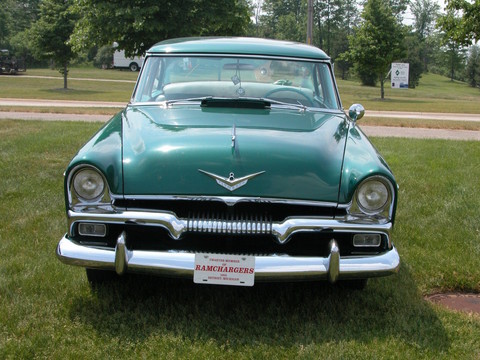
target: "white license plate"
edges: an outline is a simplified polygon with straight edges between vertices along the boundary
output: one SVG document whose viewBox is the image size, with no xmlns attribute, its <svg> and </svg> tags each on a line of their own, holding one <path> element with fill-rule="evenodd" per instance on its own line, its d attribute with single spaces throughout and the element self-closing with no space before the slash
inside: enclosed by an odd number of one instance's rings
<svg viewBox="0 0 480 360">
<path fill-rule="evenodd" d="M 255 256 L 232 255 L 197 253 L 195 256 L 194 281 L 195 283 L 204 284 L 215 284 L 239 286 L 254 286 L 255 264 Z"/>
</svg>

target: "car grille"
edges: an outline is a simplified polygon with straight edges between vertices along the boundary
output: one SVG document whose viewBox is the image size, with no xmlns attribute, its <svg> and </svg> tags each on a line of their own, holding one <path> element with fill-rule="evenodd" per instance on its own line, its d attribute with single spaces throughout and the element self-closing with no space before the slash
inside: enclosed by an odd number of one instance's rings
<svg viewBox="0 0 480 360">
<path fill-rule="evenodd" d="M 134 200 L 122 201 L 116 200 L 115 206 L 123 209 L 143 211 L 153 211 L 158 210 L 174 212 L 176 216 L 185 220 L 187 224 L 187 231 L 177 240 L 171 238 L 165 229 L 154 226 L 146 226 L 141 224 L 109 225 L 107 237 L 103 238 L 81 238 L 79 242 L 100 246 L 115 247 L 116 240 L 121 231 L 126 231 L 128 249 L 145 250 L 199 252 L 234 254 L 266 254 L 304 256 L 328 256 L 330 240 L 335 239 L 339 245 L 342 256 L 354 254 L 355 250 L 352 245 L 352 233 L 334 233 L 329 230 L 310 232 L 299 232 L 292 235 L 286 243 L 279 243 L 272 232 L 272 222 L 280 222 L 291 217 L 333 217 L 341 214 L 341 210 L 316 206 L 307 206 L 294 204 L 251 202 L 240 203 L 230 206 L 220 201 L 166 201 Z M 387 243 L 385 237 L 380 248 L 364 250 L 370 253 L 382 251 Z"/>
<path fill-rule="evenodd" d="M 187 224 L 188 231 L 193 232 L 208 233 L 231 234 L 272 234 L 272 220 L 261 215 L 254 216 L 248 215 L 240 215 L 230 216 L 223 214 L 207 214 L 203 213 L 194 215 L 188 217 Z"/>
</svg>

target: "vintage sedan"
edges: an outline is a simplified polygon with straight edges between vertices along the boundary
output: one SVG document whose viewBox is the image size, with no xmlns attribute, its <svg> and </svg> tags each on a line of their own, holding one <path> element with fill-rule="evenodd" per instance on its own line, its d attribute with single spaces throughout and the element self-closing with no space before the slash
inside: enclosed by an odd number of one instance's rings
<svg viewBox="0 0 480 360">
<path fill-rule="evenodd" d="M 348 280 L 362 288 L 368 278 L 393 274 L 399 269 L 399 255 L 391 240 L 397 200 L 397 185 L 391 170 L 356 123 L 364 114 L 363 106 L 354 103 L 347 114 L 343 110 L 329 57 L 317 47 L 291 42 L 249 38 L 187 38 L 161 42 L 149 50 L 129 104 L 109 121 L 74 157 L 65 172 L 65 196 L 68 230 L 57 246 L 57 256 L 63 263 L 85 267 L 89 281 L 95 283 L 127 273 L 145 273 L 192 279 L 195 283 L 252 286 L 256 281 Z"/>
</svg>

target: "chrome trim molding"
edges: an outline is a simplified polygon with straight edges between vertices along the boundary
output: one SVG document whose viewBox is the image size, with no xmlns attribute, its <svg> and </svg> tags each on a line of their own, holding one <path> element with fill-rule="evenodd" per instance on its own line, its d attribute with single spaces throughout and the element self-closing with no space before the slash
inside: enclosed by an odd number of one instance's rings
<svg viewBox="0 0 480 360">
<path fill-rule="evenodd" d="M 288 199 L 280 198 L 247 197 L 223 196 L 183 195 L 130 195 L 120 196 L 111 194 L 111 198 L 118 200 L 163 200 L 168 201 L 172 200 L 199 201 L 220 201 L 225 203 L 228 205 L 233 205 L 244 202 L 281 204 L 298 205 L 312 206 L 332 208 L 347 208 L 351 204 L 339 205 L 335 202 L 326 202 L 307 200 Z"/>
<path fill-rule="evenodd" d="M 206 220 L 196 219 L 198 220 L 177 218 L 175 214 L 170 212 L 159 212 L 131 211 L 104 213 L 85 213 L 68 210 L 68 235 L 73 236 L 74 225 L 78 222 L 99 222 L 107 224 L 135 224 L 145 226 L 157 226 L 165 229 L 173 239 L 178 240 L 185 232 L 207 232 L 229 234 L 236 233 L 241 234 L 245 232 L 249 234 L 255 233 L 272 234 L 280 244 L 287 242 L 292 235 L 299 232 L 318 232 L 323 231 L 346 232 L 378 233 L 385 234 L 389 239 L 393 223 L 363 223 L 349 222 L 327 218 L 311 217 L 288 218 L 281 222 L 262 223 L 254 220 L 216 220 L 210 219 Z"/>
<path fill-rule="evenodd" d="M 300 280 L 328 280 L 332 282 L 343 279 L 365 278 L 391 275 L 398 271 L 400 262 L 398 253 L 394 247 L 386 253 L 380 255 L 356 257 L 340 257 L 337 244 L 333 239 L 330 244 L 330 254 L 327 258 L 319 257 L 269 256 L 255 256 L 255 281 Z M 83 246 L 69 239 L 65 235 L 60 241 L 56 250 L 57 257 L 66 264 L 98 269 L 115 271 L 119 274 L 127 273 L 147 273 L 168 276 L 193 278 L 195 254 L 185 252 L 128 250 L 125 245 L 125 236 L 123 232 L 117 241 L 117 245 L 115 249 L 100 248 Z"/>
<path fill-rule="evenodd" d="M 298 61 L 305 62 L 320 63 L 331 64 L 331 59 L 327 56 L 323 59 L 310 58 L 306 57 L 279 56 L 273 55 L 251 54 L 229 53 L 185 53 L 181 52 L 175 53 L 158 52 L 152 51 L 145 54 L 145 60 L 147 56 L 154 57 L 207 57 L 211 58 L 214 57 L 237 58 L 252 58 L 270 60 Z"/>
</svg>

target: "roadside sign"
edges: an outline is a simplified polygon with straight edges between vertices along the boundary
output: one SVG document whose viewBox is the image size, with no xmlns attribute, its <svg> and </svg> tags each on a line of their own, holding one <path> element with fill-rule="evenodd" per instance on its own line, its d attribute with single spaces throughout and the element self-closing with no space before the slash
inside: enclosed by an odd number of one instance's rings
<svg viewBox="0 0 480 360">
<path fill-rule="evenodd" d="M 391 87 L 393 88 L 397 88 L 408 89 L 409 81 L 409 64 L 407 63 L 392 63 L 391 68 Z"/>
</svg>

